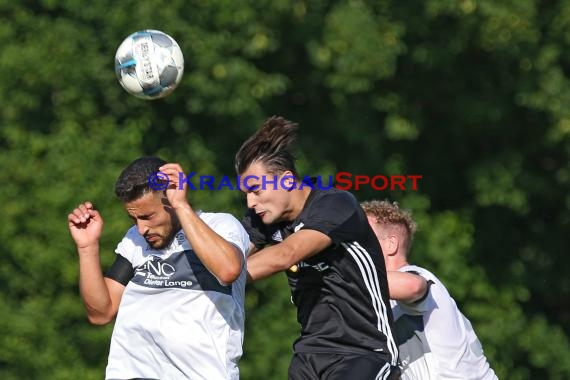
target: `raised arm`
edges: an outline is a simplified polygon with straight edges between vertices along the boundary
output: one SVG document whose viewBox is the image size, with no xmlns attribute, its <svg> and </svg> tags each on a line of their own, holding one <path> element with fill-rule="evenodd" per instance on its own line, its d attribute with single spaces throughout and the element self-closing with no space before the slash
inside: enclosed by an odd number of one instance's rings
<svg viewBox="0 0 570 380">
<path fill-rule="evenodd" d="M 84 303 L 89 321 L 94 324 L 105 324 L 111 322 L 116 315 L 125 286 L 113 280 L 104 278 L 100 265 L 99 242 L 103 226 L 103 220 L 99 212 L 94 209 L 91 202 L 84 202 L 76 207 L 68 216 L 68 226 L 72 237 L 76 245 L 79 258 L 79 283 L 80 293 Z"/>
<path fill-rule="evenodd" d="M 167 164 L 159 169 L 169 177 L 169 187 L 166 191 L 167 198 L 171 206 L 175 211 L 184 232 L 193 249 L 205 267 L 223 284 L 230 284 L 238 278 L 241 272 L 244 260 L 244 255 L 239 248 L 230 243 L 219 235 L 206 224 L 194 211 L 188 202 L 186 194 L 188 185 L 184 184 L 180 185 L 180 172 L 184 178 L 186 177 L 182 169 L 179 164 Z"/>
</svg>

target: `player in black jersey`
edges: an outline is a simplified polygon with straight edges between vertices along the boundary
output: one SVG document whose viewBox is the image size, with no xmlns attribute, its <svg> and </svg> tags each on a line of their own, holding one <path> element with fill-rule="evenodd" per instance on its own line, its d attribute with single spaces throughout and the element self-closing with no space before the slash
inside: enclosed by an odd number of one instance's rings
<svg viewBox="0 0 570 380">
<path fill-rule="evenodd" d="M 292 299 L 298 310 L 297 316 L 301 327 L 301 334 L 294 344 L 294 354 L 289 369 L 289 379 L 367 380 L 372 379 L 399 379 L 397 347 L 392 333 L 392 315 L 388 298 L 388 290 L 384 260 L 377 240 L 360 205 L 351 193 L 333 188 L 324 191 L 313 183 L 302 182 L 296 170 L 292 147 L 296 135 L 297 125 L 281 117 L 271 117 L 265 121 L 263 127 L 243 144 L 236 155 L 236 170 L 240 177 L 240 184 L 247 197 L 248 212 L 243 221 L 252 243 L 252 250 L 247 262 L 250 280 L 262 279 L 280 271 L 286 271 L 292 292 Z"/>
</svg>

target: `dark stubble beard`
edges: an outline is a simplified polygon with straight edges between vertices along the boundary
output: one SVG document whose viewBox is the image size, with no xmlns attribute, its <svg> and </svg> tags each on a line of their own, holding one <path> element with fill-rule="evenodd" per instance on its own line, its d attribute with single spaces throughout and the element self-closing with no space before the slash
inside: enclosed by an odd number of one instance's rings
<svg viewBox="0 0 570 380">
<path fill-rule="evenodd" d="M 158 250 L 163 249 L 167 247 L 171 244 L 175 237 L 178 232 L 181 228 L 180 223 L 176 217 L 176 216 L 171 214 L 171 228 L 168 232 L 167 236 L 164 237 L 161 244 L 155 245 L 151 244 L 153 243 L 147 241 L 147 242 L 153 249 Z"/>
</svg>

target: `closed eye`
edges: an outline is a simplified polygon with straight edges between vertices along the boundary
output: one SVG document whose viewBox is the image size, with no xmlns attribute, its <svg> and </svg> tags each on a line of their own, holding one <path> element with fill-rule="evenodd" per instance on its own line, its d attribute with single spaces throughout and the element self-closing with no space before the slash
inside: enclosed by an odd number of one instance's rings
<svg viewBox="0 0 570 380">
<path fill-rule="evenodd" d="M 155 213 L 149 213 L 151 214 L 147 214 L 135 216 L 129 214 L 129 218 L 134 222 L 135 222 L 138 220 L 151 220 L 155 215 Z"/>
<path fill-rule="evenodd" d="M 155 213 L 150 213 L 152 214 L 140 215 L 138 218 L 138 219 L 143 220 L 150 220 L 154 217 Z"/>
</svg>

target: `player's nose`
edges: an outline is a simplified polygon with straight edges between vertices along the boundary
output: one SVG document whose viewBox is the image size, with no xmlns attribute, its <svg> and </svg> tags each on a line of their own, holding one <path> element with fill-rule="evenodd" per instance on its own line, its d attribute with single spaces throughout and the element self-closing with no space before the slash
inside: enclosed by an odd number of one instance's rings
<svg viewBox="0 0 570 380">
<path fill-rule="evenodd" d="M 251 193 L 247 193 L 246 197 L 247 203 L 247 207 L 250 208 L 255 208 L 255 207 L 257 204 L 257 202 L 255 198 L 255 194 Z"/>
<path fill-rule="evenodd" d="M 148 227 L 144 222 L 144 221 L 137 220 L 136 224 L 137 228 L 138 231 L 141 236 L 143 236 L 147 233 L 148 229 Z"/>
</svg>

